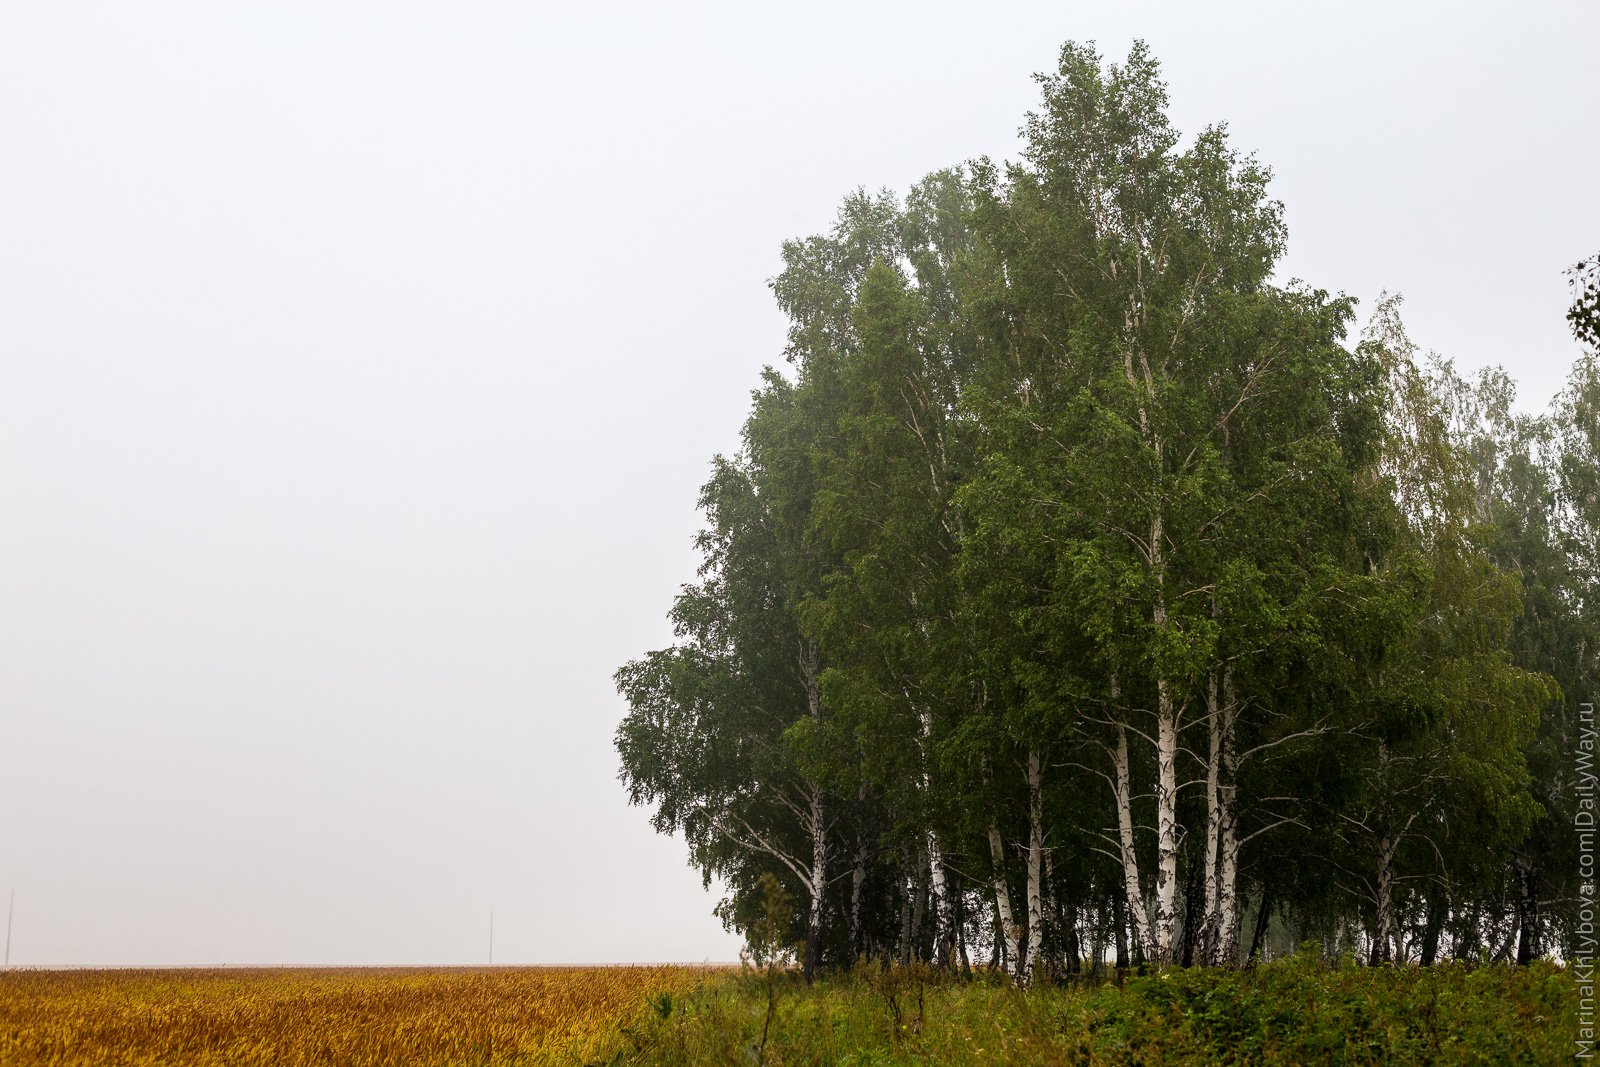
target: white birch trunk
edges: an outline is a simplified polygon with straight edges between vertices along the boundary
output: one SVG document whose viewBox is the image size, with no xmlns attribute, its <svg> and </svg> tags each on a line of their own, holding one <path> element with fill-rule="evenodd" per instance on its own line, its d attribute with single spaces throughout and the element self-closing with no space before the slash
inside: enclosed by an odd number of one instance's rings
<svg viewBox="0 0 1600 1067">
<path fill-rule="evenodd" d="M 808 924 L 804 966 L 808 981 L 813 978 L 820 961 L 828 848 L 822 802 L 822 790 L 814 786 L 811 791 L 810 813 L 812 854 L 810 871 Z"/>
<path fill-rule="evenodd" d="M 1155 959 L 1162 964 L 1173 963 L 1178 917 L 1176 905 L 1178 850 L 1176 813 L 1178 725 L 1169 684 L 1161 679 L 1158 684 L 1157 759 L 1157 843 Z"/>
<path fill-rule="evenodd" d="M 1397 932 L 1393 900 L 1393 858 L 1396 846 L 1394 841 L 1386 835 L 1379 840 L 1376 894 L 1376 927 L 1372 949 L 1372 963 L 1390 963 L 1394 958 L 1392 952 Z"/>
<path fill-rule="evenodd" d="M 991 823 L 988 830 L 988 837 L 992 864 L 994 871 L 992 883 L 1000 918 L 1000 928 L 998 941 L 1002 950 L 1002 967 L 1015 979 L 1020 979 L 1021 947 L 1021 930 L 1016 922 L 1005 874 L 1006 867 L 1003 843 L 998 827 Z"/>
<path fill-rule="evenodd" d="M 1206 774 L 1207 832 L 1205 851 L 1203 923 L 1199 943 L 1201 958 L 1211 965 L 1218 964 L 1220 916 L 1220 860 L 1222 829 L 1221 790 L 1222 728 L 1217 679 L 1214 670 L 1208 679 L 1207 694 L 1208 754 Z"/>
<path fill-rule="evenodd" d="M 1239 961 L 1240 920 L 1237 875 L 1239 847 L 1236 818 L 1230 800 L 1224 824 L 1219 877 L 1219 891 L 1215 962 L 1219 966 L 1231 966 Z M 1231 787 L 1225 792 L 1232 793 Z"/>
<path fill-rule="evenodd" d="M 1177 713 L 1170 681 L 1163 677 L 1157 677 L 1157 847 L 1155 936 L 1156 962 L 1163 965 L 1174 961 L 1178 917 L 1176 906 L 1178 851 L 1176 808 L 1178 728 Z M 1153 628 L 1159 641 L 1167 628 L 1164 582 L 1164 521 L 1159 506 L 1150 523 L 1149 552 L 1155 595 L 1152 611 Z M 1157 437 L 1153 442 L 1159 467 L 1164 452 Z"/>
<path fill-rule="evenodd" d="M 805 947 L 804 972 L 808 982 L 813 979 L 820 962 L 823 915 L 828 855 L 827 827 L 824 815 L 822 787 L 808 782 L 811 849 L 810 878 L 807 887 L 809 895 L 808 921 Z M 819 651 L 815 643 L 803 643 L 800 653 L 800 668 L 807 695 L 809 715 L 815 723 L 821 724 L 824 712 L 818 679 L 821 665 Z"/>
<path fill-rule="evenodd" d="M 943 860 L 943 855 L 935 830 L 930 826 L 926 833 L 926 849 L 929 861 L 930 887 L 935 913 L 934 962 L 939 968 L 950 964 L 955 945 L 954 903 L 951 897 Z M 923 743 L 922 785 L 925 795 L 931 792 L 931 781 L 927 770 L 928 750 L 931 743 L 932 723 L 932 712 L 924 708 L 920 713 Z"/>
<path fill-rule="evenodd" d="M 944 967 L 950 964 L 955 945 L 954 903 L 951 897 L 942 854 L 936 832 L 930 828 L 926 834 L 927 849 L 930 867 L 930 888 L 933 899 L 935 918 L 934 961 L 936 966 Z"/>
<path fill-rule="evenodd" d="M 1157 854 L 1154 928 L 1149 938 L 1154 962 L 1165 965 L 1173 960 L 1178 919 L 1176 905 L 1178 848 L 1176 818 L 1178 721 L 1169 680 L 1157 677 Z M 1125 312 L 1123 361 L 1127 382 L 1140 397 L 1137 406 L 1141 436 L 1153 451 L 1156 465 L 1155 508 L 1151 516 L 1146 551 L 1154 593 L 1150 618 L 1158 641 L 1166 631 L 1164 516 L 1160 481 L 1164 476 L 1164 440 L 1152 423 L 1150 405 L 1156 401 L 1156 383 L 1146 354 L 1140 346 L 1138 331 L 1145 324 L 1141 273 L 1140 294 Z M 1142 272 L 1143 256 L 1137 256 L 1134 267 Z M 1130 898 L 1130 918 L 1134 905 Z"/>
<path fill-rule="evenodd" d="M 1214 933 L 1215 941 L 1214 964 L 1221 966 L 1233 965 L 1238 959 L 1239 915 L 1237 884 L 1239 846 L 1236 808 L 1238 760 L 1236 742 L 1236 729 L 1239 709 L 1231 667 L 1224 671 L 1221 737 L 1220 742 L 1221 768 L 1218 792 L 1219 822 L 1219 854 L 1217 916 Z"/>
<path fill-rule="evenodd" d="M 1152 953 L 1151 931 L 1142 890 L 1136 847 L 1132 814 L 1129 756 L 1126 729 L 1120 726 L 1117 730 L 1117 741 L 1113 754 L 1114 779 L 1119 837 L 1131 939 L 1148 958 Z"/>
<path fill-rule="evenodd" d="M 1043 835 L 1042 760 L 1038 750 L 1030 750 L 1027 757 L 1027 779 L 1029 794 L 1029 842 L 1027 862 L 1028 950 L 1019 977 L 1026 984 L 1031 984 L 1036 977 L 1042 952 L 1044 931 L 1044 913 L 1042 883 L 1044 844 Z"/>
</svg>

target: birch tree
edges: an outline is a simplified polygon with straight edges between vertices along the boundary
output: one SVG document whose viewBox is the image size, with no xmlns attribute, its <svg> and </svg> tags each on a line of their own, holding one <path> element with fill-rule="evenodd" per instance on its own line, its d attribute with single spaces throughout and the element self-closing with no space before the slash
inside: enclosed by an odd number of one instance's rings
<svg viewBox="0 0 1600 1067">
<path fill-rule="evenodd" d="M 1523 753 L 1538 722 L 1539 707 L 1557 692 L 1547 676 L 1516 665 L 1510 654 L 1510 633 L 1520 607 L 1520 584 L 1491 558 L 1486 476 L 1473 467 L 1474 436 L 1484 422 L 1483 400 L 1443 362 L 1423 367 L 1399 320 L 1397 298 L 1380 299 L 1362 349 L 1381 371 L 1386 431 L 1370 475 L 1390 491 L 1394 511 L 1385 540 L 1368 548 L 1365 573 L 1377 611 L 1365 623 L 1353 740 L 1343 751 L 1347 771 L 1358 778 L 1333 822 L 1341 838 L 1356 848 L 1345 873 L 1350 889 L 1371 909 L 1370 961 L 1387 963 L 1403 956 L 1399 916 L 1402 897 L 1420 882 L 1457 883 L 1476 855 L 1507 856 L 1537 816 Z"/>
<path fill-rule="evenodd" d="M 825 664 L 817 643 L 805 635 L 798 620 L 803 601 L 816 593 L 829 562 L 808 549 L 807 414 L 789 382 L 772 373 L 746 426 L 744 454 L 732 460 L 718 459 L 701 501 L 710 523 L 698 542 L 704 557 L 699 584 L 684 589 L 671 614 L 680 643 L 622 667 L 615 679 L 632 710 L 618 728 L 617 743 L 632 801 L 654 805 L 657 830 L 684 833 L 707 881 L 717 875 L 731 879 L 737 896 L 726 905 L 725 918 L 742 927 L 763 872 L 773 869 L 798 885 L 806 902 L 804 967 L 809 979 L 821 960 L 826 892 L 834 876 L 834 813 L 817 753 L 829 749 L 831 725 L 819 683 Z"/>
<path fill-rule="evenodd" d="M 1273 291 L 1266 282 L 1284 240 L 1280 206 L 1266 195 L 1266 171 L 1231 148 L 1221 128 L 1205 129 L 1185 148 L 1166 116 L 1166 94 L 1153 59 L 1138 45 L 1124 64 L 1105 67 L 1091 49 L 1067 46 L 1058 73 L 1041 78 L 1045 104 L 1027 123 L 1024 162 L 1004 170 L 981 165 L 975 227 L 1005 279 L 974 314 L 990 328 L 993 396 L 1006 398 L 1033 433 L 1019 435 L 1013 468 L 1034 479 L 1024 490 L 1058 558 L 1054 604 L 1096 647 L 1079 671 L 1094 680 L 1076 696 L 1102 757 L 1094 768 L 1110 785 L 1117 820 L 1113 840 L 1123 871 L 1130 921 L 1147 957 L 1162 963 L 1176 959 L 1185 730 L 1199 720 L 1215 723 L 1218 774 L 1234 757 L 1227 709 L 1205 705 L 1211 679 L 1226 693 L 1218 602 L 1250 572 L 1223 549 L 1251 542 L 1283 550 L 1292 538 L 1270 537 L 1262 525 L 1338 458 L 1337 428 L 1325 400 L 1326 360 L 1335 353 L 1347 307 L 1318 293 Z M 1225 853 L 1231 783 L 1211 788 L 1212 869 Z M 1140 746 L 1148 746 L 1152 778 L 1137 782 Z M 1153 862 L 1143 870 L 1139 837 L 1154 837 Z M 1148 796 L 1148 821 L 1137 811 Z"/>
<path fill-rule="evenodd" d="M 941 963 L 949 961 L 956 941 L 954 890 L 947 862 L 950 797 L 941 795 L 939 746 L 950 721 L 972 694 L 960 675 L 964 656 L 953 598 L 951 561 L 960 531 L 950 503 L 962 461 L 949 365 L 930 326 L 926 297 L 891 263 L 879 260 L 866 275 L 855 311 L 856 343 L 842 366 L 851 398 L 841 425 L 842 450 L 829 475 L 821 517 L 847 565 L 819 610 L 819 621 L 839 652 L 829 689 L 860 725 L 883 739 L 899 739 L 898 754 L 884 761 L 882 780 L 915 830 L 926 861 L 935 919 L 934 956 Z"/>
</svg>

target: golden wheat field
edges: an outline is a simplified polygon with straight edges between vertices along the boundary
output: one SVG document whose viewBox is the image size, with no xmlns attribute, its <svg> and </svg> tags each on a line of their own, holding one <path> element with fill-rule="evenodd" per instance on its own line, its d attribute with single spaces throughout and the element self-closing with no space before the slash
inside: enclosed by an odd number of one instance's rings
<svg viewBox="0 0 1600 1067">
<path fill-rule="evenodd" d="M 347 1064 L 362 1067 L 405 1064 L 538 1065 L 606 1061 L 621 1044 L 623 1026 L 662 993 L 680 994 L 701 985 L 717 972 L 713 967 L 638 967 L 443 969 L 276 969 L 15 971 L 0 973 L 0 1064 L 172 1065 Z"/>
</svg>

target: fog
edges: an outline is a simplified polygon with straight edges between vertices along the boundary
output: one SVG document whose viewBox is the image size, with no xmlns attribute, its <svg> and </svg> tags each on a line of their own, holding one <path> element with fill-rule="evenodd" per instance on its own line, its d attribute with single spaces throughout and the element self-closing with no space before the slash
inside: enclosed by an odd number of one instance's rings
<svg viewBox="0 0 1600 1067">
<path fill-rule="evenodd" d="M 767 289 L 784 239 L 823 230 L 853 187 L 902 189 L 928 171 L 982 155 L 1015 156 L 1016 132 L 1063 40 L 1095 40 L 1114 59 L 1142 36 L 1163 63 L 1180 129 L 1227 120 L 1234 141 L 1273 168 L 1291 234 L 1282 274 L 1363 298 L 1399 289 L 1412 338 L 1469 369 L 1505 362 L 1535 411 L 1556 392 L 1577 350 L 1564 328 L 1565 266 L 1600 248 L 1595 4 L 1439 5 L 1298 8 L 1183 4 L 753 4 L 55 3 L 0 6 L 0 896 L 15 891 L 14 964 L 482 963 L 494 909 L 496 963 L 731 959 L 738 955 L 680 841 L 657 836 L 618 782 L 611 735 L 624 710 L 609 677 L 627 659 L 671 640 L 664 612 L 694 569 L 695 495 L 713 453 L 731 450 L 762 365 L 781 362 L 784 325 Z"/>
</svg>

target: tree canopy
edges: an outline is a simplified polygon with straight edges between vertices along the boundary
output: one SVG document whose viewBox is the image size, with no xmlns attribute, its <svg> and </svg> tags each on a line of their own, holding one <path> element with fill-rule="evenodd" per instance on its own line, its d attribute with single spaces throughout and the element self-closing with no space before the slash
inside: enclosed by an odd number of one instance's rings
<svg viewBox="0 0 1600 1067">
<path fill-rule="evenodd" d="M 1237 964 L 1273 946 L 1313 939 L 1377 962 L 1485 955 L 1525 960 L 1572 943 L 1570 748 L 1580 695 L 1595 691 L 1600 388 L 1591 351 L 1548 417 L 1517 415 L 1513 384 L 1498 370 L 1468 381 L 1409 341 L 1396 297 L 1382 297 L 1357 338 L 1355 300 L 1275 275 L 1288 235 L 1265 168 L 1214 125 L 1187 139 L 1171 125 L 1160 69 L 1142 44 L 1120 64 L 1068 43 L 1025 123 L 1018 162 L 978 161 L 932 174 L 904 195 L 851 193 L 829 232 L 786 244 L 773 292 L 790 321 L 786 371 L 766 371 L 735 456 L 717 458 L 702 494 L 701 574 L 671 609 L 678 640 L 617 672 L 630 711 L 616 733 L 624 782 L 663 832 L 682 832 L 704 878 L 725 880 L 724 920 L 742 930 L 764 920 L 762 876 L 774 874 L 802 905 L 793 919 L 808 971 L 868 954 L 956 966 L 992 963 L 1021 980 L 1116 962 Z"/>
</svg>

